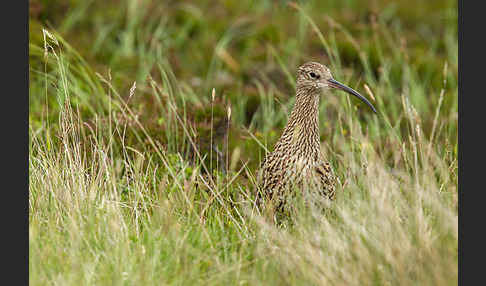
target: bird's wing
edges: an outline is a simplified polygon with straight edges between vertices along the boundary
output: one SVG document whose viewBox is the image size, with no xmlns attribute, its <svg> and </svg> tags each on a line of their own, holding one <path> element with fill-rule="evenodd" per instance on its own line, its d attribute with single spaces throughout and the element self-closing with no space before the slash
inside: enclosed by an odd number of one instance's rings
<svg viewBox="0 0 486 286">
<path fill-rule="evenodd" d="M 317 177 L 317 180 L 320 184 L 320 189 L 324 196 L 327 196 L 330 200 L 334 199 L 335 195 L 335 177 L 333 173 L 332 169 L 329 163 L 327 162 L 323 162 L 315 166 L 315 173 Z"/>
</svg>

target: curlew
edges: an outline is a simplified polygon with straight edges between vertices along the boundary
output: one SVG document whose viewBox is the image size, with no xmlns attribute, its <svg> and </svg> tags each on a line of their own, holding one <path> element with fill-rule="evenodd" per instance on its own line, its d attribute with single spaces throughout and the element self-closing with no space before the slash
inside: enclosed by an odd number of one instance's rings
<svg viewBox="0 0 486 286">
<path fill-rule="evenodd" d="M 315 190 L 332 201 L 335 196 L 335 177 L 331 167 L 320 152 L 318 115 L 319 99 L 322 92 L 332 88 L 342 90 L 357 97 L 364 102 L 376 113 L 375 109 L 371 103 L 356 91 L 333 79 L 330 70 L 322 64 L 315 62 L 307 62 L 298 68 L 296 87 L 296 100 L 288 121 L 280 138 L 276 143 L 273 151 L 265 156 L 258 173 L 258 182 L 259 190 L 256 204 L 261 205 L 263 196 L 266 202 L 271 202 L 278 212 L 284 209 L 287 194 L 292 195 L 294 190 Z"/>
</svg>

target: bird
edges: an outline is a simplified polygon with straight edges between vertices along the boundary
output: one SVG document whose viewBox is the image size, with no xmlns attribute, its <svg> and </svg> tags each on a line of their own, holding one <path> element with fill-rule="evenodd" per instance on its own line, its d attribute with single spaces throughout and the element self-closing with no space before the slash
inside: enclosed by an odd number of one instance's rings
<svg viewBox="0 0 486 286">
<path fill-rule="evenodd" d="M 283 212 L 286 205 L 287 198 L 298 190 L 315 190 L 320 195 L 332 201 L 335 197 L 335 186 L 336 178 L 330 164 L 324 157 L 320 151 L 319 128 L 319 101 L 322 93 L 331 89 L 338 89 L 356 97 L 365 103 L 376 113 L 375 107 L 364 97 L 353 89 L 335 80 L 327 67 L 317 62 L 306 62 L 297 69 L 295 102 L 287 123 L 279 139 L 274 146 L 273 151 L 265 156 L 258 171 L 257 178 L 258 191 L 256 205 L 261 206 L 265 202 L 272 206 L 276 212 Z"/>
</svg>

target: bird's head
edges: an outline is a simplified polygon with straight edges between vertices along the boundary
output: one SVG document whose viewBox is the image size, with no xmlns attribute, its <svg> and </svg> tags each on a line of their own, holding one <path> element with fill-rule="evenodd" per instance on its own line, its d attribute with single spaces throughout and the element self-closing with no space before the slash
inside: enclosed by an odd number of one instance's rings
<svg viewBox="0 0 486 286">
<path fill-rule="evenodd" d="M 297 90 L 301 89 L 310 90 L 319 90 L 319 91 L 333 88 L 337 88 L 357 97 L 364 102 L 376 113 L 376 110 L 372 104 L 365 98 L 356 91 L 349 87 L 337 81 L 333 78 L 329 69 L 325 66 L 319 63 L 315 62 L 308 62 L 298 67 L 297 84 Z"/>
</svg>

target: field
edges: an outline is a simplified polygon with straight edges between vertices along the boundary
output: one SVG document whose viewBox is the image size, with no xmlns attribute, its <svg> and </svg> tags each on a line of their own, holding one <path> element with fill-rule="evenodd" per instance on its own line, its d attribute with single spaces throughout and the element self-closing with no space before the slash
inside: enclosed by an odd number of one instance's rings
<svg viewBox="0 0 486 286">
<path fill-rule="evenodd" d="M 144 0 L 76 1 L 30 0 L 29 21 L 29 279 L 31 285 L 458 285 L 458 165 L 457 161 L 458 127 L 458 54 L 457 1 L 226 1 L 152 1 Z M 293 215 L 280 226 L 254 208 L 255 174 L 265 154 L 279 138 L 294 102 L 296 68 L 310 59 L 328 65 L 336 79 L 361 92 L 379 111 L 374 115 L 367 106 L 339 91 L 324 94 L 320 102 L 320 128 L 321 148 L 338 178 L 336 200 L 324 212 L 295 199 Z"/>
</svg>

